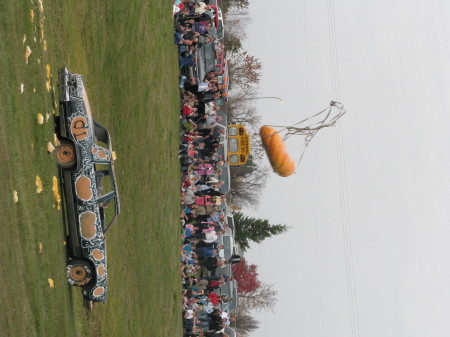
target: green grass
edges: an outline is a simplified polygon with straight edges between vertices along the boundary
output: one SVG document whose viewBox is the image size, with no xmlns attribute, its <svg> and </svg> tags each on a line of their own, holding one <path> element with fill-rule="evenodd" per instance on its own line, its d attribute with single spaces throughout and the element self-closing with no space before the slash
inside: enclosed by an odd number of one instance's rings
<svg viewBox="0 0 450 337">
<path fill-rule="evenodd" d="M 0 336 L 148 336 L 157 337 L 181 335 L 181 320 L 179 272 L 179 166 L 177 157 L 179 121 L 178 117 L 177 58 L 172 39 L 171 2 L 166 0 L 138 1 L 43 1 L 43 13 L 39 9 L 39 0 L 0 1 L 0 83 L 2 90 L 0 98 L 0 180 L 2 187 L 0 195 L 0 301 L 4 309 L 0 318 Z M 65 238 L 62 215 L 54 206 L 51 179 L 59 174 L 52 154 L 47 154 L 47 142 L 52 141 L 57 69 L 63 65 L 84 76 L 94 117 L 110 131 L 117 156 L 116 167 L 122 206 L 122 212 L 118 222 L 108 236 L 108 304 L 97 304 L 92 312 L 83 311 L 81 289 L 68 286 L 65 277 L 66 254 L 63 242 Z M 46 64 L 51 66 L 52 87 L 48 93 L 46 87 Z M 37 195 L 35 183 L 36 174 L 42 179 L 44 191 Z M 27 66 L 24 55 L 27 44 L 33 50 Z M 37 123 L 38 112 L 50 118 L 42 124 Z M 55 280 L 55 288 L 49 288 L 48 278 Z M 13 202 L 13 191 L 17 191 L 19 202 Z M 30 10 L 34 10 L 34 21 L 30 15 Z M 43 36 L 48 45 L 45 52 Z M 38 252 L 39 241 L 44 248 Z M 25 92 L 20 93 L 21 82 Z"/>
</svg>

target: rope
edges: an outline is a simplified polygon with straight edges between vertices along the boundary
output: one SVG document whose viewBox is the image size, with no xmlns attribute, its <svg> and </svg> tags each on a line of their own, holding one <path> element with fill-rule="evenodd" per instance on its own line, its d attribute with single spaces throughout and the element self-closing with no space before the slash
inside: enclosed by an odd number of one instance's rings
<svg viewBox="0 0 450 337">
<path fill-rule="evenodd" d="M 330 106 L 326 108 L 312 116 L 305 119 L 290 126 L 267 125 L 276 128 L 282 128 L 276 133 L 280 133 L 286 131 L 286 133 L 283 137 L 283 142 L 292 136 L 304 136 L 305 138 L 303 151 L 301 153 L 298 161 L 297 166 L 301 163 L 306 152 L 306 150 L 314 136 L 323 128 L 330 127 L 334 126 L 339 119 L 346 113 L 346 111 L 343 104 L 339 102 L 331 101 Z M 326 114 L 324 118 L 317 122 L 313 123 L 309 125 L 303 125 L 312 120 L 324 114 Z M 266 137 L 267 138 L 273 136 L 275 133 Z M 331 113 L 336 110 L 335 114 Z"/>
</svg>

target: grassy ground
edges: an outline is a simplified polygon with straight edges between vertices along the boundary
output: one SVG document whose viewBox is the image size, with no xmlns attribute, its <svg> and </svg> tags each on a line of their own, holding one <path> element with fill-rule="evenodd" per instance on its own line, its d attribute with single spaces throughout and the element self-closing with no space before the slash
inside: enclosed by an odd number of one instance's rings
<svg viewBox="0 0 450 337">
<path fill-rule="evenodd" d="M 172 39 L 171 2 L 164 0 L 140 1 L 64 1 L 6 0 L 0 2 L 0 118 L 0 182 L 2 186 L 0 194 L 0 300 L 4 309 L 0 318 L 0 336 L 150 336 L 159 337 L 181 335 L 179 280 L 179 230 L 177 224 L 179 209 L 179 166 L 177 157 L 179 120 L 178 116 L 177 61 Z M 122 213 L 117 224 L 108 236 L 108 269 L 109 283 L 107 304 L 97 304 L 91 313 L 83 311 L 81 289 L 69 287 L 65 279 L 66 254 L 63 242 L 65 237 L 61 212 L 55 208 L 51 183 L 53 177 L 59 174 L 52 154 L 47 154 L 47 143 L 53 140 L 53 116 L 55 112 L 55 82 L 58 67 L 64 66 L 84 76 L 94 117 L 110 130 L 117 156 L 116 167 L 122 205 Z M 44 189 L 40 194 L 36 193 L 36 175 L 41 178 Z M 28 45 L 32 52 L 26 65 L 25 52 Z M 38 124 L 37 113 L 43 114 L 44 124 Z M 50 67 L 51 77 L 48 84 L 46 67 Z M 54 288 L 49 287 L 48 278 L 54 280 Z M 14 190 L 19 198 L 16 204 L 13 199 Z"/>
</svg>

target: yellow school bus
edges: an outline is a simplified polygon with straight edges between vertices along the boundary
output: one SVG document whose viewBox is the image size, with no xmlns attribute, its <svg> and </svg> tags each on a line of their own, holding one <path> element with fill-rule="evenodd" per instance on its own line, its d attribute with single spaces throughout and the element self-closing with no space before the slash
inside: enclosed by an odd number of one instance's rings
<svg viewBox="0 0 450 337">
<path fill-rule="evenodd" d="M 238 166 L 242 165 L 246 163 L 251 152 L 250 141 L 250 136 L 244 126 L 240 125 L 228 125 L 228 164 L 232 166 Z"/>
</svg>

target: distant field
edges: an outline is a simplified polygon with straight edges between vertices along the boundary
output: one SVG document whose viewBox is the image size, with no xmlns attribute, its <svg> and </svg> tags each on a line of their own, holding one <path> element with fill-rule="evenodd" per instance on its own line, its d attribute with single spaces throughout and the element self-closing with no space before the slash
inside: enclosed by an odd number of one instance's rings
<svg viewBox="0 0 450 337">
<path fill-rule="evenodd" d="M 163 0 L 139 1 L 67 1 L 7 0 L 0 2 L 0 117 L 0 181 L 2 186 L 0 194 L 0 300 L 3 309 L 0 318 L 0 336 L 26 337 L 39 336 L 149 336 L 154 337 L 182 335 L 179 272 L 179 165 L 177 156 L 179 121 L 178 117 L 177 58 L 172 41 L 171 1 Z M 51 181 L 58 173 L 53 154 L 47 154 L 47 142 L 52 141 L 57 69 L 63 65 L 84 76 L 94 117 L 110 130 L 117 157 L 116 166 L 123 212 L 108 238 L 108 304 L 96 304 L 92 313 L 83 311 L 81 289 L 68 287 L 65 277 L 66 257 L 64 243 L 65 237 L 61 211 L 55 210 Z M 35 176 L 40 175 L 44 189 L 42 193 L 36 194 Z M 27 65 L 25 58 L 26 45 L 30 47 L 31 53 Z M 44 115 L 44 124 L 38 124 L 37 113 Z M 18 203 L 13 202 L 13 191 L 17 191 Z M 52 76 L 47 84 L 47 64 Z M 54 288 L 49 287 L 48 278 L 54 279 Z M 37 250 L 40 242 L 43 251 Z"/>
</svg>

